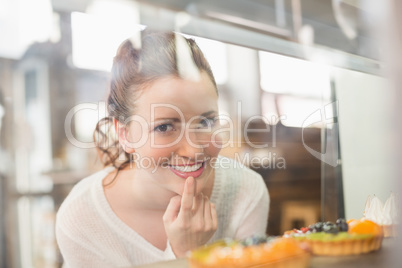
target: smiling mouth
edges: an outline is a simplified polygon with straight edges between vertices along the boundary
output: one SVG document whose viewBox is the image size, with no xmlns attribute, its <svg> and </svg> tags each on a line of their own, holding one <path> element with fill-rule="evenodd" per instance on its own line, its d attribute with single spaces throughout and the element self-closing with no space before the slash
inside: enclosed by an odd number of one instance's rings
<svg viewBox="0 0 402 268">
<path fill-rule="evenodd" d="M 178 176 L 182 178 L 186 179 L 191 176 L 195 178 L 199 177 L 202 173 L 204 169 L 205 165 L 205 162 L 200 162 L 202 163 L 196 163 L 192 165 L 184 165 L 178 166 L 170 165 L 168 166 L 170 170 Z"/>
<path fill-rule="evenodd" d="M 183 172 L 192 172 L 197 170 L 201 168 L 204 162 L 200 162 L 202 163 L 197 163 L 193 165 L 189 165 L 177 166 L 170 165 L 170 167 L 176 170 Z"/>
</svg>

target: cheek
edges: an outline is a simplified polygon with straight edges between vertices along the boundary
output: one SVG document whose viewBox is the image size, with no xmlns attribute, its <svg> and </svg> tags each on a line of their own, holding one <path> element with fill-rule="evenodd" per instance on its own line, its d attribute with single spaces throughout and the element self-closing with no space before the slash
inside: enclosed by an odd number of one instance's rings
<svg viewBox="0 0 402 268">
<path fill-rule="evenodd" d="M 129 131 L 126 136 L 127 140 L 134 149 L 143 148 L 141 147 L 146 147 L 149 142 L 149 133 L 145 130 L 142 128 L 146 127 L 142 125 L 137 122 L 131 122 Z"/>
<path fill-rule="evenodd" d="M 216 144 L 210 143 L 208 147 L 205 149 L 205 153 L 210 156 L 212 157 L 216 157 L 219 153 L 221 149 L 220 147 L 216 147 Z"/>
<path fill-rule="evenodd" d="M 208 143 L 208 147 L 205 148 L 205 153 L 213 157 L 218 155 L 222 147 L 222 139 L 219 134 L 214 136 L 211 136 Z"/>
<path fill-rule="evenodd" d="M 150 160 L 153 164 L 152 166 L 157 166 L 169 161 L 171 157 L 171 152 L 172 152 L 171 148 L 153 148 L 148 142 L 147 144 L 141 147 L 136 149 L 136 152 L 141 160 L 146 158 Z"/>
</svg>

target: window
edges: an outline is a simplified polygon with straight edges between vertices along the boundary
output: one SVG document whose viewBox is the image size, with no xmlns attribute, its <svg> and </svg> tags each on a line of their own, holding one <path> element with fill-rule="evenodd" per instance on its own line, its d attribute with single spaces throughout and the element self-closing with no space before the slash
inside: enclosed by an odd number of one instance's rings
<svg viewBox="0 0 402 268">
<path fill-rule="evenodd" d="M 269 122 L 273 122 L 272 117 L 277 117 L 285 126 L 302 127 L 305 120 L 323 106 L 323 101 L 329 102 L 330 98 L 330 79 L 329 70 L 327 66 L 292 58 L 266 52 L 259 52 L 260 64 L 261 86 L 263 90 L 262 99 L 262 112 Z"/>
</svg>

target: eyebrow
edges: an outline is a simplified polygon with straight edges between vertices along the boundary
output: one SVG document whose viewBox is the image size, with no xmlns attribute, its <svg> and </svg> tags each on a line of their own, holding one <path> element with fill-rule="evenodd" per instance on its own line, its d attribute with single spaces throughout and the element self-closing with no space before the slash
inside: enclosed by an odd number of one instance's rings
<svg viewBox="0 0 402 268">
<path fill-rule="evenodd" d="M 178 118 L 174 117 L 172 118 L 156 118 L 155 117 L 154 122 L 159 121 L 169 121 L 178 122 L 181 120 Z M 200 115 L 200 117 L 207 117 L 211 115 L 211 114 L 215 114 L 216 112 L 215 110 L 211 110 L 211 111 L 206 112 Z"/>
</svg>

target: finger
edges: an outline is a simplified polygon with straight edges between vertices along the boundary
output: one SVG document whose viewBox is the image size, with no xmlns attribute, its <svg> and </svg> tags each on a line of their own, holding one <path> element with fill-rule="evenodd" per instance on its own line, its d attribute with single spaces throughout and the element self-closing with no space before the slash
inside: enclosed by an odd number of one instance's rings
<svg viewBox="0 0 402 268">
<path fill-rule="evenodd" d="M 174 221 L 177 217 L 180 210 L 181 202 L 181 196 L 178 195 L 171 198 L 166 210 L 163 216 L 163 221 L 166 222 L 170 222 Z"/>
<path fill-rule="evenodd" d="M 195 199 L 194 204 L 195 204 L 193 212 L 192 220 L 191 220 L 193 228 L 198 231 L 203 231 L 204 229 L 204 197 L 202 193 L 201 193 L 195 197 Z"/>
<path fill-rule="evenodd" d="M 204 203 L 203 201 L 204 199 L 203 193 L 201 193 L 197 195 L 194 198 L 193 203 L 193 207 L 192 209 L 193 213 L 197 213 L 199 210 L 203 211 Z"/>
<path fill-rule="evenodd" d="M 201 193 L 195 197 L 194 200 L 193 213 L 195 218 L 196 217 L 200 219 L 203 219 L 204 209 L 204 197 L 202 193 Z"/>
<path fill-rule="evenodd" d="M 216 204 L 210 203 L 211 214 L 212 224 L 212 228 L 215 230 L 217 230 L 218 224 L 218 218 L 216 209 L 215 205 Z"/>
<path fill-rule="evenodd" d="M 213 226 L 212 219 L 211 204 L 207 196 L 205 196 L 204 199 L 204 222 L 205 230 L 210 230 Z"/>
<path fill-rule="evenodd" d="M 179 217 L 187 217 L 187 218 L 191 217 L 192 210 L 194 201 L 194 187 L 195 181 L 193 177 L 188 177 L 186 180 L 184 189 L 181 200 L 181 206 L 179 214 Z"/>
</svg>

